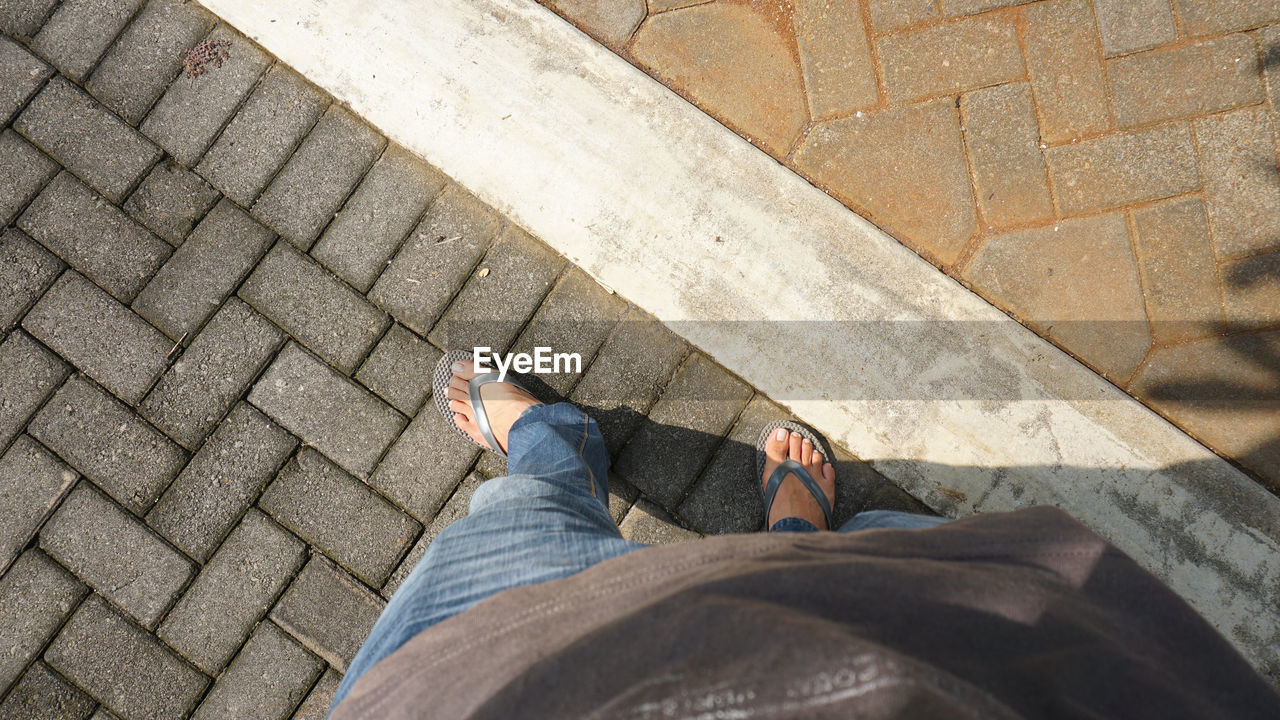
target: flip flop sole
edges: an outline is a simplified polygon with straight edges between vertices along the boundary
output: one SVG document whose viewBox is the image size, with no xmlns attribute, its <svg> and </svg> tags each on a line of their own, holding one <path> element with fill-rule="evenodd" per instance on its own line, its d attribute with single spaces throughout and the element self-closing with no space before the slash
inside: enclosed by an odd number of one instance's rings
<svg viewBox="0 0 1280 720">
<path fill-rule="evenodd" d="M 810 427 L 791 420 L 781 420 L 772 422 L 764 426 L 759 433 L 756 445 L 756 469 L 754 481 L 762 500 L 764 499 L 764 488 L 763 473 L 767 457 L 765 449 L 769 436 L 781 427 L 810 441 L 822 454 L 825 462 L 835 466 L 834 456 L 829 445 L 823 437 Z M 769 508 L 765 508 L 766 515 Z"/>
<path fill-rule="evenodd" d="M 457 425 L 454 412 L 449 408 L 449 400 L 446 395 L 446 391 L 453 377 L 452 364 L 462 361 L 470 361 L 474 358 L 470 351 L 460 350 L 451 350 L 446 352 L 436 365 L 432 380 L 432 394 L 435 407 L 445 418 L 453 429 L 460 435 L 469 441 L 485 450 L 492 450 L 475 440 Z"/>
</svg>

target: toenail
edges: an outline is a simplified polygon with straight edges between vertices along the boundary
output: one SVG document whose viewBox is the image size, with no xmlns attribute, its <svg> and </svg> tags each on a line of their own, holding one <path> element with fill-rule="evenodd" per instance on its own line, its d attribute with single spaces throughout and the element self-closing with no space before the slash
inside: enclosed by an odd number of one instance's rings
<svg viewBox="0 0 1280 720">
<path fill-rule="evenodd" d="M 461 372 L 463 368 L 462 363 L 458 362 L 453 364 L 450 369 L 455 372 Z"/>
<path fill-rule="evenodd" d="M 787 437 L 787 431 L 782 428 L 778 428 L 775 434 L 775 439 L 779 441 L 785 440 Z"/>
</svg>

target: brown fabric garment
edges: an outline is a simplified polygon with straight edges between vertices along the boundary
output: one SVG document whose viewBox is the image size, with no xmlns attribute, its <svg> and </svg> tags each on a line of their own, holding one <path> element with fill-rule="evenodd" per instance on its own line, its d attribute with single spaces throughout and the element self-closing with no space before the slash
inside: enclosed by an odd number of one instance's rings
<svg viewBox="0 0 1280 720">
<path fill-rule="evenodd" d="M 730 536 L 630 553 L 563 580 L 507 591 L 420 634 L 369 670 L 333 715 L 334 720 L 432 718 L 1043 718 L 1280 718 L 1280 696 L 1191 608 L 1119 551 L 1057 509 L 1033 508 L 1017 512 L 976 516 L 928 530 Z"/>
</svg>

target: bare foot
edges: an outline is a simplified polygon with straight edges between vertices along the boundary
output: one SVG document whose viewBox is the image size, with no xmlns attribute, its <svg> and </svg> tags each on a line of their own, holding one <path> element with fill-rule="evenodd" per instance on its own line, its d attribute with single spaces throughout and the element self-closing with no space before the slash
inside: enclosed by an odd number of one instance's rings
<svg viewBox="0 0 1280 720">
<path fill-rule="evenodd" d="M 524 411 L 530 407 L 541 403 L 523 390 L 507 382 L 491 382 L 480 387 L 480 394 L 492 432 L 502 451 L 506 453 L 508 435 L 512 426 Z M 455 420 L 459 428 L 484 448 L 490 446 L 475 422 L 467 383 L 478 374 L 471 361 L 461 361 L 452 365 L 453 376 L 446 391 L 450 410 L 455 413 Z"/>
<path fill-rule="evenodd" d="M 833 466 L 825 461 L 820 451 L 808 440 L 783 428 L 779 428 L 770 434 L 765 446 L 766 455 L 761 486 L 766 486 L 775 469 L 787 458 L 800 463 L 815 480 L 826 496 L 829 504 L 834 506 L 835 474 Z M 828 530 L 826 517 L 817 501 L 795 474 L 789 472 L 780 484 L 767 520 L 769 529 L 781 518 L 796 517 L 809 521 L 821 530 Z"/>
</svg>

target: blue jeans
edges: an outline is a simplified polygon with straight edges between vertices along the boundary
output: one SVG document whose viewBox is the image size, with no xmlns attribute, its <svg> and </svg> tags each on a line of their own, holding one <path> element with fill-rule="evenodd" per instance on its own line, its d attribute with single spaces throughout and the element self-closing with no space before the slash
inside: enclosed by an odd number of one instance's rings
<svg viewBox="0 0 1280 720">
<path fill-rule="evenodd" d="M 568 403 L 535 406 L 524 412 L 510 430 L 508 441 L 508 476 L 487 481 L 473 493 L 469 514 L 447 527 L 429 546 L 422 559 L 391 598 L 345 675 L 333 700 L 335 707 L 364 672 L 422 631 L 503 590 L 568 577 L 605 560 L 648 547 L 622 538 L 608 511 L 607 473 L 610 462 L 596 423 L 581 410 Z M 874 528 L 926 528 L 946 521 L 942 518 L 887 511 L 862 512 L 839 528 L 839 533 Z M 817 527 L 796 517 L 776 522 L 771 531 L 816 531 Z"/>
</svg>

